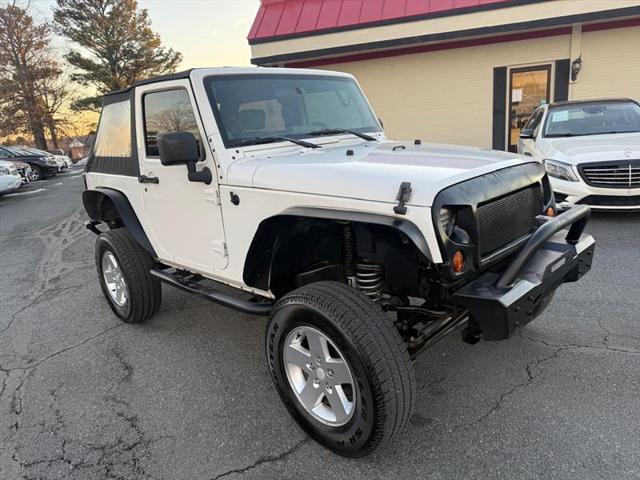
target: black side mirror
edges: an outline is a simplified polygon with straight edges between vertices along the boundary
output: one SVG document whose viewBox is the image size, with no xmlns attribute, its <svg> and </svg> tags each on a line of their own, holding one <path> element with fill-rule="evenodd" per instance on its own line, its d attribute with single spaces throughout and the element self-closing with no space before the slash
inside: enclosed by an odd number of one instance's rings
<svg viewBox="0 0 640 480">
<path fill-rule="evenodd" d="M 158 148 L 161 161 L 164 166 L 179 164 L 185 164 L 191 162 L 197 162 L 199 159 L 199 154 L 196 137 L 190 132 L 177 132 L 175 133 L 167 133 L 159 135 L 158 140 Z"/>
<path fill-rule="evenodd" d="M 207 167 L 200 171 L 196 171 L 196 164 L 200 158 L 198 143 L 194 135 L 190 132 L 176 132 L 163 134 L 158 137 L 158 147 L 161 163 L 166 166 L 180 164 L 186 164 L 188 172 L 188 180 L 194 182 L 201 182 L 206 184 L 210 184 L 212 180 L 211 170 Z"/>
<path fill-rule="evenodd" d="M 523 139 L 534 139 L 535 135 L 534 136 L 534 132 L 532 129 L 528 129 L 524 128 L 526 129 L 522 129 L 519 135 L 520 138 Z"/>
</svg>

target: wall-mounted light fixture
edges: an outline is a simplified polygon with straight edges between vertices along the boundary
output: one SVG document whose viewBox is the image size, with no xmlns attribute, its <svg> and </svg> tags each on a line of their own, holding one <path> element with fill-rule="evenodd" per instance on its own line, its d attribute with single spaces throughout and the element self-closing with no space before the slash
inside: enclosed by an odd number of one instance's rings
<svg viewBox="0 0 640 480">
<path fill-rule="evenodd" d="M 581 55 L 581 53 L 578 58 L 573 61 L 571 65 L 571 80 L 575 82 L 582 68 L 583 61 Z"/>
</svg>

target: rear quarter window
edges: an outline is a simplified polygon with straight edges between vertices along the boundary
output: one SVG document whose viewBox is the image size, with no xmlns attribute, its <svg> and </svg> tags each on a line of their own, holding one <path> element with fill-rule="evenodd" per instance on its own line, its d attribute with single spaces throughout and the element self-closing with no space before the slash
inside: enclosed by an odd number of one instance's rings
<svg viewBox="0 0 640 480">
<path fill-rule="evenodd" d="M 128 100 L 109 104 L 103 107 L 98 130 L 94 147 L 94 155 L 97 157 L 103 157 L 108 158 L 113 157 L 118 158 L 131 157 L 132 149 L 131 136 L 132 138 L 131 125 L 131 117 L 130 102 Z"/>
</svg>

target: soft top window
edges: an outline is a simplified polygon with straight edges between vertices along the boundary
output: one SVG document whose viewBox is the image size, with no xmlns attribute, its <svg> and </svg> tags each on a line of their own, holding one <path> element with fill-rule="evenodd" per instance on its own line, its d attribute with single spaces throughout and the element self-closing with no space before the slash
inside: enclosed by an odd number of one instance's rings
<svg viewBox="0 0 640 480">
<path fill-rule="evenodd" d="M 108 104 L 103 107 L 101 115 L 94 148 L 94 153 L 95 157 L 116 158 L 131 157 L 132 150 L 131 135 L 131 119 L 130 102 L 128 99 L 123 101 Z"/>
</svg>

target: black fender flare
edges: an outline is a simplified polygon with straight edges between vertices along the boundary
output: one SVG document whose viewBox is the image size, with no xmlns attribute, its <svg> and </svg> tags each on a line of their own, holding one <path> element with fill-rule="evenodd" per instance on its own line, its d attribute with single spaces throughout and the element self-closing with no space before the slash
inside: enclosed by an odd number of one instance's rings
<svg viewBox="0 0 640 480">
<path fill-rule="evenodd" d="M 134 210 L 125 194 L 118 190 L 103 187 L 99 187 L 94 190 L 85 190 L 82 195 L 83 204 L 88 215 L 92 220 L 103 221 L 113 220 L 116 217 L 120 218 L 127 230 L 139 244 L 155 258 L 157 255 L 148 238 Z"/>
<path fill-rule="evenodd" d="M 433 262 L 433 258 L 426 239 L 418 227 L 408 220 L 381 214 L 348 211 L 310 207 L 295 207 L 286 210 L 277 215 L 265 219 L 260 223 L 248 250 L 245 260 L 243 271 L 243 281 L 247 285 L 267 290 L 273 257 L 278 241 L 278 232 L 281 228 L 285 228 L 288 223 L 300 218 L 312 218 L 386 226 L 397 230 L 404 234 L 429 261 Z"/>
</svg>

